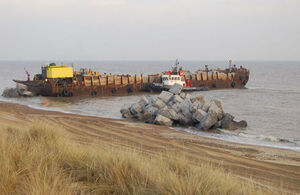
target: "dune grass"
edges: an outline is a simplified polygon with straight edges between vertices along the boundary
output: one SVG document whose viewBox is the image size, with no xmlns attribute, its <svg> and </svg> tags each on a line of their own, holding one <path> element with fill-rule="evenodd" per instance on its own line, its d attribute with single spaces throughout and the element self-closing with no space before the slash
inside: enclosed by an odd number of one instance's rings
<svg viewBox="0 0 300 195">
<path fill-rule="evenodd" d="M 199 164 L 191 163 L 183 155 L 163 154 L 159 156 L 147 155 L 140 152 L 127 149 L 95 145 L 91 146 L 85 145 L 81 145 L 70 139 L 68 135 L 63 133 L 63 129 L 56 127 L 50 127 L 44 124 L 35 124 L 31 127 L 22 129 L 10 128 L 0 128 L 0 192 L 4 194 L 113 194 L 260 194 L 267 193 L 261 191 L 258 187 L 251 183 L 243 181 L 225 172 L 220 168 L 216 168 L 206 164 Z"/>
</svg>

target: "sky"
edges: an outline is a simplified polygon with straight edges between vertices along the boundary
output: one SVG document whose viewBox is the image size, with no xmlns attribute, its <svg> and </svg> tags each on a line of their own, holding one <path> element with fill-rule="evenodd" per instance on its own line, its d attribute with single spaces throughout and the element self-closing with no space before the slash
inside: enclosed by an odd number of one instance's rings
<svg viewBox="0 0 300 195">
<path fill-rule="evenodd" d="M 0 0 L 0 60 L 173 60 L 177 58 L 184 60 L 225 60 L 229 59 L 242 60 L 300 60 L 300 0 L 146 0 Z"/>
</svg>

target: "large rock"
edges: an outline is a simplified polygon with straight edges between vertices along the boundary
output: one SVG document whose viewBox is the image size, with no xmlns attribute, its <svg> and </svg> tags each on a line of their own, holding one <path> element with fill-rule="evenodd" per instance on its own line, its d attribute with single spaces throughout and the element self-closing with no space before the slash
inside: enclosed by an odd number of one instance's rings
<svg viewBox="0 0 300 195">
<path fill-rule="evenodd" d="M 33 97 L 35 95 L 30 91 L 24 91 L 23 94 L 23 96 L 28 97 Z"/>
<path fill-rule="evenodd" d="M 181 111 L 180 104 L 181 103 L 176 103 L 169 106 L 177 113 L 179 113 Z"/>
<path fill-rule="evenodd" d="M 218 100 L 214 99 L 208 102 L 206 102 L 203 96 L 190 97 L 192 96 L 179 91 L 179 86 L 178 89 L 174 87 L 170 92 L 163 91 L 157 98 L 152 96 L 142 96 L 138 103 L 133 104 L 128 108 L 124 108 L 120 110 L 124 118 L 135 118 L 141 121 L 148 123 L 152 123 L 169 126 L 173 125 L 173 123 L 182 125 L 186 126 L 193 125 L 197 124 L 196 127 L 201 130 L 205 130 L 219 128 L 229 129 L 233 130 L 246 127 L 247 125 L 246 121 L 237 122 L 233 120 L 233 116 L 229 114 L 224 114 L 222 103 Z M 17 90 L 10 89 L 12 90 L 7 90 L 6 94 L 15 92 L 19 94 Z M 26 91 L 21 92 L 25 95 Z"/>
<path fill-rule="evenodd" d="M 138 103 L 134 103 L 134 105 L 133 103 L 129 109 L 132 114 L 133 115 L 137 115 L 137 114 L 142 112 L 143 108 L 143 106 L 142 105 Z"/>
<path fill-rule="evenodd" d="M 191 100 L 189 99 L 191 99 L 191 95 L 187 93 L 186 92 L 185 99 Z"/>
<path fill-rule="evenodd" d="M 153 106 L 159 109 L 164 107 L 165 105 L 166 107 L 166 103 L 159 98 L 157 98 L 155 102 L 154 101 Z"/>
<path fill-rule="evenodd" d="M 182 92 L 179 94 L 182 99 L 185 99 L 186 94 L 183 92 Z"/>
<path fill-rule="evenodd" d="M 211 112 L 207 114 L 201 121 L 201 122 L 196 125 L 196 129 L 197 128 L 200 130 L 207 130 L 209 129 L 217 123 L 218 121 L 217 113 L 213 112 Z"/>
<path fill-rule="evenodd" d="M 223 113 L 223 108 L 222 103 L 218 100 L 214 99 L 208 102 L 205 102 L 202 107 L 202 111 L 203 110 L 206 112 L 208 112 L 211 106 L 213 106 L 214 108 L 215 104 L 218 108 L 222 110 Z"/>
<path fill-rule="evenodd" d="M 231 130 L 235 130 L 239 129 L 244 128 L 247 126 L 247 122 L 243 120 L 239 122 L 234 121 L 234 117 L 231 114 L 227 113 L 226 114 L 225 113 L 221 122 L 221 128 Z"/>
<path fill-rule="evenodd" d="M 211 102 L 205 102 L 202 107 L 202 111 L 203 109 L 205 112 L 209 112 L 208 111 L 211 105 Z"/>
<path fill-rule="evenodd" d="M 19 83 L 17 83 L 16 86 L 16 88 L 18 92 L 22 97 L 24 93 L 24 92 L 28 90 L 27 86 Z"/>
<path fill-rule="evenodd" d="M 193 113 L 192 117 L 194 122 L 199 122 L 208 114 L 206 112 L 201 109 L 198 109 Z"/>
<path fill-rule="evenodd" d="M 192 103 L 197 102 L 201 102 L 203 105 L 205 103 L 205 99 L 204 96 L 194 96 L 196 97 L 192 97 L 191 100 Z"/>
<path fill-rule="evenodd" d="M 159 110 L 158 113 L 159 114 L 163 116 L 173 120 L 177 120 L 179 119 L 178 116 L 177 111 L 176 113 L 173 109 L 166 106 L 165 107 Z"/>
<path fill-rule="evenodd" d="M 180 103 L 180 109 L 182 113 L 186 116 L 189 114 L 191 114 L 190 109 L 190 107 L 191 103 L 189 99 L 185 99 L 184 101 Z"/>
<path fill-rule="evenodd" d="M 122 108 L 120 111 L 122 115 L 123 118 L 133 118 L 133 116 L 130 111 L 129 108 Z"/>
<path fill-rule="evenodd" d="M 159 114 L 158 114 L 155 119 L 154 122 L 156 124 L 168 126 L 172 126 L 173 122 L 172 120 Z"/>
<path fill-rule="evenodd" d="M 221 101 L 216 99 L 212 99 L 211 102 L 213 102 L 222 110 L 223 110 L 223 106 Z"/>
<path fill-rule="evenodd" d="M 180 113 L 182 112 L 178 113 L 178 120 L 179 124 L 186 126 L 187 125 L 191 125 L 192 124 L 191 115 L 190 116 L 186 116 L 182 113 Z"/>
<path fill-rule="evenodd" d="M 143 95 L 140 99 L 138 103 L 143 107 L 149 104 L 151 104 L 151 98 L 149 97 L 147 97 Z"/>
<path fill-rule="evenodd" d="M 240 120 L 242 121 L 236 122 L 236 126 L 239 128 L 246 128 L 247 126 L 247 122 L 244 120 Z"/>
<path fill-rule="evenodd" d="M 179 116 L 179 120 L 180 124 L 185 125 L 191 125 L 193 123 L 192 118 L 192 112 L 191 114 L 190 109 L 191 103 L 189 99 L 185 99 L 182 103 L 179 104 L 180 110 L 181 111 Z"/>
<path fill-rule="evenodd" d="M 162 100 L 163 102 L 167 104 L 171 99 L 173 97 L 173 93 L 168 92 L 166 91 L 162 91 L 158 97 L 158 99 Z"/>
<path fill-rule="evenodd" d="M 190 105 L 190 112 L 194 113 L 195 112 L 197 111 L 195 110 L 202 109 L 203 103 L 199 101 L 196 101 Z"/>
<path fill-rule="evenodd" d="M 172 102 L 175 103 L 180 103 L 184 101 L 179 95 L 174 95 L 172 99 Z"/>
<path fill-rule="evenodd" d="M 2 96 L 7 98 L 12 97 L 19 97 L 20 96 L 17 89 L 15 88 L 7 88 L 3 91 Z"/>
<path fill-rule="evenodd" d="M 180 94 L 183 88 L 180 84 L 174 84 L 169 90 L 169 92 L 175 94 L 175 95 Z"/>
<path fill-rule="evenodd" d="M 153 106 L 149 104 L 149 106 L 148 104 L 145 108 L 144 106 L 143 113 L 143 117 L 146 123 L 153 123 L 155 118 L 158 111 L 158 108 L 154 107 Z"/>
<path fill-rule="evenodd" d="M 212 113 L 212 112 L 217 114 L 218 121 L 219 120 L 221 120 L 223 116 L 223 110 L 217 106 L 217 104 L 213 101 L 212 101 L 208 110 L 208 113 Z"/>
</svg>

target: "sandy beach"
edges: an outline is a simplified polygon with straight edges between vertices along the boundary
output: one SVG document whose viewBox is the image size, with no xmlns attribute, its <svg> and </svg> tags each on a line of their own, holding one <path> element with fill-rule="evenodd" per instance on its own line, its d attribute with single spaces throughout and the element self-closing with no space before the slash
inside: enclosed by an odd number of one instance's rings
<svg viewBox="0 0 300 195">
<path fill-rule="evenodd" d="M 177 152 L 184 155 L 189 159 L 190 163 L 203 162 L 222 167 L 227 171 L 245 180 L 250 180 L 254 183 L 261 186 L 265 186 L 277 191 L 292 193 L 300 193 L 300 153 L 295 151 L 266 147 L 239 144 L 192 135 L 185 132 L 176 131 L 167 127 L 148 124 L 132 121 L 86 116 L 49 111 L 33 109 L 27 106 L 14 104 L 4 102 L 0 102 L 0 124 L 4 127 L 16 127 L 21 129 L 36 121 L 57 125 L 63 127 L 73 139 L 82 144 L 96 144 L 103 143 L 118 147 L 133 148 L 142 152 L 152 154 L 159 154 L 166 151 Z"/>
</svg>

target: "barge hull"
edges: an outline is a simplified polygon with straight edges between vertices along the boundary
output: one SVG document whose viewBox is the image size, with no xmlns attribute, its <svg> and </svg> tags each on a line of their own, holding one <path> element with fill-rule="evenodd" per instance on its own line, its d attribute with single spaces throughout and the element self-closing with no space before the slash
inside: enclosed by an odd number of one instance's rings
<svg viewBox="0 0 300 195">
<path fill-rule="evenodd" d="M 135 76 L 125 75 L 111 75 L 107 76 L 90 76 L 84 78 L 84 82 L 80 81 L 78 83 L 74 84 L 72 79 L 69 83 L 65 80 L 63 85 L 58 82 L 62 80 L 51 79 L 32 81 L 23 81 L 13 80 L 17 83 L 20 83 L 28 86 L 28 90 L 32 92 L 36 95 L 59 97 L 86 96 L 114 96 L 127 95 L 139 92 L 148 92 L 155 91 L 150 87 L 155 83 L 161 83 L 161 75 Z M 245 88 L 249 78 L 249 73 L 248 69 L 243 71 L 239 71 L 235 73 L 219 73 L 205 72 L 189 75 L 185 75 L 185 80 L 190 80 L 193 87 L 206 87 L 210 89 Z"/>
</svg>

